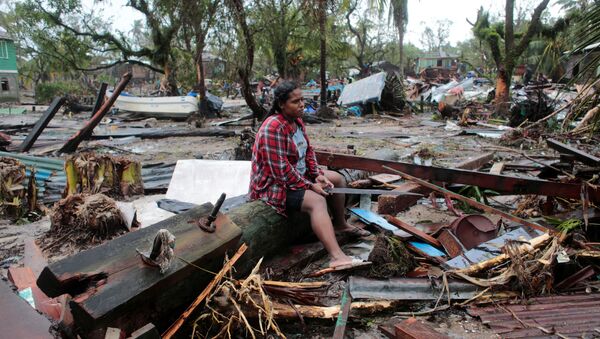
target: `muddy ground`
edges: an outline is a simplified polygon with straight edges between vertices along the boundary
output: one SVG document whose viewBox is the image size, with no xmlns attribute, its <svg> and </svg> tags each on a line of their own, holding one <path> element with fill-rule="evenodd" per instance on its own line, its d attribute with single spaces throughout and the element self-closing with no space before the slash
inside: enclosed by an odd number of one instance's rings
<svg viewBox="0 0 600 339">
<path fill-rule="evenodd" d="M 308 133 L 314 147 L 322 149 L 342 149 L 353 148 L 357 155 L 368 156 L 374 151 L 382 149 L 394 150 L 403 162 L 431 162 L 434 166 L 449 167 L 493 149 L 498 143 L 497 139 L 484 138 L 476 135 L 462 135 L 458 132 L 445 129 L 446 123 L 435 119 L 432 113 L 420 114 L 409 114 L 399 117 L 374 116 L 341 118 L 327 123 L 307 125 Z M 84 143 L 81 147 L 127 155 L 144 163 L 159 162 L 174 162 L 180 159 L 200 158 L 207 159 L 234 159 L 234 149 L 239 143 L 239 136 L 225 138 L 217 137 L 179 137 L 148 140 L 132 139 L 125 142 L 105 140 Z M 25 239 L 39 237 L 49 228 L 49 218 L 45 217 L 33 224 L 24 219 L 17 222 L 0 220 L 0 272 L 5 278 L 7 266 L 22 264 Z M 459 311 L 438 313 L 420 318 L 454 338 L 472 338 L 493 337 L 494 335 L 478 321 Z M 377 325 L 389 321 L 395 314 L 389 313 L 377 317 L 365 319 L 352 319 L 346 335 L 357 338 L 383 338 L 383 334 L 377 329 Z M 281 324 L 291 338 L 328 337 L 333 333 L 333 322 L 308 322 L 306 333 L 296 324 Z M 99 128 L 108 129 L 124 125 L 155 127 L 175 127 L 183 129 L 194 129 L 186 122 L 150 119 L 134 122 L 119 121 L 119 116 L 106 118 Z M 402 218 L 411 223 L 422 221 L 438 222 L 451 220 L 452 216 L 441 211 L 434 212 L 424 199 L 421 204 L 405 213 Z M 58 129 L 80 125 L 87 117 L 58 115 L 51 125 Z M 244 108 L 235 108 L 220 119 L 203 121 L 208 128 L 212 123 L 247 113 Z M 36 113 L 19 118 L 23 120 L 36 121 L 40 114 Z M 239 131 L 248 126 L 248 122 L 226 128 Z M 511 153 L 497 153 L 498 156 L 511 157 Z M 432 305 L 416 305 L 425 309 Z M 407 309 L 414 309 L 415 305 L 407 305 Z M 545 154 L 543 149 L 537 154 Z"/>
</svg>

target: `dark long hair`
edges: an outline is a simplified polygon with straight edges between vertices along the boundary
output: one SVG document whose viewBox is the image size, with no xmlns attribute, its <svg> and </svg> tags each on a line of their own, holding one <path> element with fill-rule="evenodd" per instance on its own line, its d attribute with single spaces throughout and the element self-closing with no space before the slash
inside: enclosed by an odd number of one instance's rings
<svg viewBox="0 0 600 339">
<path fill-rule="evenodd" d="M 286 80 L 281 83 L 275 88 L 274 93 L 274 97 L 273 104 L 265 119 L 270 116 L 281 113 L 281 105 L 285 103 L 289 99 L 290 95 L 294 90 L 299 88 L 296 82 Z"/>
</svg>

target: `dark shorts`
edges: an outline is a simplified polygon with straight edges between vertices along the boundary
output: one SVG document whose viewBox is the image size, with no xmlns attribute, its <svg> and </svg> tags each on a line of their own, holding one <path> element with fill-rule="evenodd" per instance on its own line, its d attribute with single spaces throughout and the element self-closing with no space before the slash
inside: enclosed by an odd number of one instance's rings
<svg viewBox="0 0 600 339">
<path fill-rule="evenodd" d="M 305 190 L 288 190 L 286 193 L 286 209 L 288 212 L 297 211 L 301 211 L 301 208 L 303 201 L 305 193 Z"/>
</svg>

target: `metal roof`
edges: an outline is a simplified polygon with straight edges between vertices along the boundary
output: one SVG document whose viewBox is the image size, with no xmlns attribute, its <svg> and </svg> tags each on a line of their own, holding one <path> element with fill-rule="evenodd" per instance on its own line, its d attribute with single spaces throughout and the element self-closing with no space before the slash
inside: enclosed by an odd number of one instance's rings
<svg viewBox="0 0 600 339">
<path fill-rule="evenodd" d="M 551 296 L 532 298 L 511 304 L 507 303 L 484 307 L 469 306 L 468 313 L 472 316 L 479 317 L 483 323 L 489 325 L 491 329 L 503 338 L 542 337 L 594 337 L 599 334 L 597 330 L 600 326 L 600 319 L 598 315 L 600 311 L 600 294 L 590 294 Z"/>
<path fill-rule="evenodd" d="M 0 39 L 9 40 L 13 40 L 12 38 L 4 28 L 0 26 Z"/>
</svg>

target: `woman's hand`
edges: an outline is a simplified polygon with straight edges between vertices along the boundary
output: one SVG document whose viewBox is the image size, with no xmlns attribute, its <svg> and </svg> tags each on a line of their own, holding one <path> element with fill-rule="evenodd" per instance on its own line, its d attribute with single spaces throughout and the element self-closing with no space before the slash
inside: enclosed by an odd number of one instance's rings
<svg viewBox="0 0 600 339">
<path fill-rule="evenodd" d="M 334 186 L 325 176 L 321 175 L 320 175 L 315 178 L 315 183 L 311 185 L 311 190 L 321 195 L 326 197 L 330 195 L 329 194 L 326 190 L 329 188 L 333 188 Z"/>
<path fill-rule="evenodd" d="M 312 183 L 310 187 L 312 191 L 316 192 L 316 193 L 325 197 L 330 196 L 328 195 L 330 194 L 325 191 L 323 186 L 319 183 Z"/>
<path fill-rule="evenodd" d="M 320 175 L 315 178 L 317 184 L 320 184 L 323 189 L 332 188 L 334 187 L 333 183 L 323 175 Z"/>
</svg>

